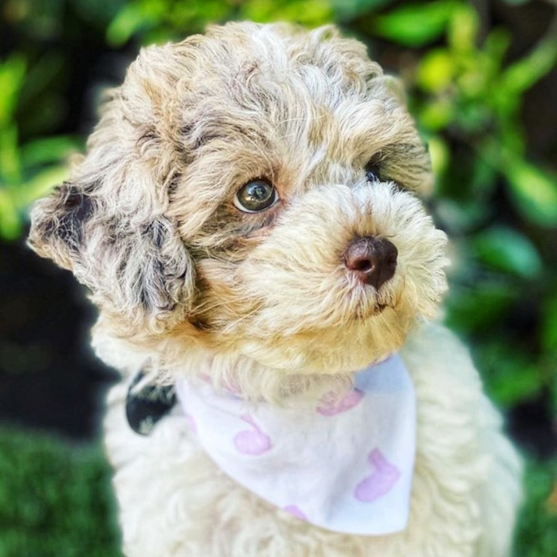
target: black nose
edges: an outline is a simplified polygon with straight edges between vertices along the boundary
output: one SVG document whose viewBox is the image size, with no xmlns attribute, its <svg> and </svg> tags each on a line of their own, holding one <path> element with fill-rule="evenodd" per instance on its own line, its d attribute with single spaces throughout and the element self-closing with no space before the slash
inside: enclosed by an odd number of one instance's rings
<svg viewBox="0 0 557 557">
<path fill-rule="evenodd" d="M 387 281 L 393 277 L 396 269 L 398 251 L 394 244 L 385 239 L 367 236 L 358 238 L 351 243 L 345 253 L 344 258 L 345 266 L 356 274 L 361 282 L 374 286 L 377 291 Z"/>
</svg>

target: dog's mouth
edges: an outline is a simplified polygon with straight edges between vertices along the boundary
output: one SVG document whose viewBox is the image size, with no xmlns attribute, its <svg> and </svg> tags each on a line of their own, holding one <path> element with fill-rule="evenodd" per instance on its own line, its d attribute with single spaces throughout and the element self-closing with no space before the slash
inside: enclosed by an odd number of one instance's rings
<svg viewBox="0 0 557 557">
<path fill-rule="evenodd" d="M 357 321 L 363 321 L 381 315 L 385 310 L 390 309 L 394 309 L 393 305 L 389 303 L 376 303 L 371 311 L 368 307 L 361 306 L 357 308 L 354 316 Z"/>
<path fill-rule="evenodd" d="M 366 289 L 363 291 L 352 292 L 352 294 L 358 296 L 358 301 L 353 316 L 356 320 L 361 321 L 378 317 L 389 311 L 394 312 L 398 311 L 403 301 L 403 292 L 398 283 L 392 286 L 387 290 L 383 290 L 370 295 L 370 291 Z"/>
</svg>

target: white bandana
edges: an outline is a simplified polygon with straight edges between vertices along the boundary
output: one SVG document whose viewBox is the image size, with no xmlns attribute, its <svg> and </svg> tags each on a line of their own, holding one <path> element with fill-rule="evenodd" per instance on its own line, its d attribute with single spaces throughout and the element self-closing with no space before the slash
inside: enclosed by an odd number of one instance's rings
<svg viewBox="0 0 557 557">
<path fill-rule="evenodd" d="M 393 533 L 405 529 L 408 519 L 411 484 L 414 464 L 416 419 L 414 390 L 406 368 L 400 356 L 394 355 L 381 363 L 372 365 L 356 374 L 354 389 L 339 400 L 329 400 L 313 409 L 277 408 L 267 404 L 249 405 L 233 394 L 217 394 L 209 384 L 193 387 L 184 380 L 176 385 L 177 397 L 202 446 L 219 467 L 234 480 L 267 501 L 303 520 L 331 531 L 360 535 L 379 535 Z"/>
</svg>

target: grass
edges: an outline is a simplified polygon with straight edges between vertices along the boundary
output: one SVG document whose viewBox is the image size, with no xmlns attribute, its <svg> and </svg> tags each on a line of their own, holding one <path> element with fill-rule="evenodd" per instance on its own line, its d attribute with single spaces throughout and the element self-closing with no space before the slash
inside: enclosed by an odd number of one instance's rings
<svg viewBox="0 0 557 557">
<path fill-rule="evenodd" d="M 48 435 L 4 428 L 0 429 L 0 557 L 121 557 L 113 503 L 109 483 L 110 472 L 99 445 L 76 445 Z M 516 557 L 554 557 L 557 549 L 557 461 L 539 462 L 530 461 L 527 466 L 526 483 L 527 499 L 517 531 Z"/>
<path fill-rule="evenodd" d="M 515 553 L 516 557 L 555 557 L 557 553 L 557 460 L 542 462 L 537 462 L 529 460 L 527 464 L 525 479 L 526 502 L 522 510 L 517 533 Z"/>
<path fill-rule="evenodd" d="M 47 435 L 6 429 L 0 429 L 0 557 L 114 557 L 121 557 L 113 503 L 109 483 L 109 470 L 99 446 L 86 445 L 78 446 Z"/>
</svg>

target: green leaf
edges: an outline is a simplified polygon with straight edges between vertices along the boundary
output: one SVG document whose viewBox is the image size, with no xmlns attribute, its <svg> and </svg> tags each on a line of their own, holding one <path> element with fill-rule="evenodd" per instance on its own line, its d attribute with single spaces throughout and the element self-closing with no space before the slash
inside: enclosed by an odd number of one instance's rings
<svg viewBox="0 0 557 557">
<path fill-rule="evenodd" d="M 0 128 L 4 127 L 13 117 L 18 100 L 18 96 L 23 84 L 27 65 L 25 60 L 21 54 L 14 54 L 0 65 Z"/>
<path fill-rule="evenodd" d="M 454 117 L 456 107 L 449 97 L 441 96 L 436 98 L 432 98 L 428 103 L 424 105 L 418 115 L 420 125 L 426 129 L 432 131 L 437 131 L 441 130 L 450 124 Z"/>
<path fill-rule="evenodd" d="M 555 360 L 553 360 L 552 365 L 552 373 L 550 374 L 551 382 L 550 387 L 552 398 L 551 402 L 552 406 L 553 415 L 557 415 L 557 369 L 555 365 Z"/>
<path fill-rule="evenodd" d="M 544 349 L 548 351 L 555 351 L 557 354 L 557 295 L 552 298 L 543 305 L 542 332 L 541 338 Z"/>
<path fill-rule="evenodd" d="M 536 225 L 549 227 L 557 226 L 557 178 L 553 175 L 524 161 L 519 160 L 513 163 L 504 165 L 502 169 L 506 176 L 510 187 L 510 192 L 516 208 L 525 218 Z"/>
<path fill-rule="evenodd" d="M 476 333 L 489 330 L 502 319 L 505 314 L 520 294 L 517 287 L 504 280 L 489 279 L 467 287 L 453 285 L 452 294 L 448 299 L 447 306 L 448 313 L 446 319 L 448 325 L 465 333 Z"/>
<path fill-rule="evenodd" d="M 450 159 L 450 151 L 445 141 L 438 135 L 428 137 L 428 148 L 432 163 L 432 169 L 435 176 L 439 176 L 443 174 L 448 167 Z"/>
<path fill-rule="evenodd" d="M 127 42 L 136 32 L 143 28 L 148 27 L 156 23 L 156 18 L 145 10 L 140 2 L 125 4 L 110 24 L 106 32 L 106 38 L 108 43 L 113 46 L 120 46 Z"/>
<path fill-rule="evenodd" d="M 543 388 L 544 382 L 540 368 L 536 364 L 531 355 L 517 348 L 510 350 L 508 344 L 499 340 L 492 340 L 482 345 L 477 351 L 478 362 L 481 370 L 489 393 L 497 403 L 505 407 L 510 407 L 534 396 Z"/>
<path fill-rule="evenodd" d="M 383 7 L 393 2 L 393 0 L 330 0 L 335 16 L 335 20 L 348 21 Z"/>
<path fill-rule="evenodd" d="M 67 179 L 69 174 L 69 170 L 66 165 L 60 165 L 58 166 L 52 166 L 45 169 L 37 174 L 23 187 L 18 191 L 17 202 L 22 209 L 36 199 L 45 195 L 56 185 L 61 183 Z"/>
<path fill-rule="evenodd" d="M 522 401 L 534 397 L 541 390 L 543 383 L 539 376 L 538 370 L 535 366 L 512 363 L 507 361 L 508 369 L 493 377 L 491 390 L 497 402 L 501 405 L 508 408 L 518 404 Z M 503 367 L 500 362 L 500 368 Z"/>
<path fill-rule="evenodd" d="M 449 32 L 449 43 L 454 51 L 469 52 L 474 52 L 476 49 L 476 40 L 478 32 L 479 22 L 479 18 L 477 13 L 471 5 L 462 4 L 455 8 L 450 21 Z"/>
<path fill-rule="evenodd" d="M 557 544 L 557 511 L 555 503 L 555 498 L 557 494 L 557 459 L 553 458 L 536 462 L 530 459 L 526 459 L 527 467 L 524 474 L 525 500 L 519 520 L 517 531 L 515 551 L 514 555 L 528 557 L 553 557 Z M 531 429 L 532 434 L 536 435 L 537 429 Z"/>
<path fill-rule="evenodd" d="M 314 0 L 283 2 L 278 2 L 274 0 L 259 0 L 247 2 L 243 5 L 240 14 L 242 18 L 262 22 L 281 20 L 288 21 L 292 21 L 309 26 L 315 26 L 330 22 L 333 20 L 333 5 L 327 0 Z"/>
<path fill-rule="evenodd" d="M 53 162 L 57 162 L 67 157 L 78 149 L 78 144 L 77 140 L 69 136 L 59 136 L 50 138 L 34 140 L 21 148 L 21 156 L 22 164 L 25 168 L 29 168 L 41 164 Z"/>
<path fill-rule="evenodd" d="M 6 127 L 0 135 L 0 182 L 8 186 L 19 185 L 21 178 L 22 171 L 20 158 L 20 154 L 18 148 L 18 135 L 16 126 L 13 124 Z"/>
<path fill-rule="evenodd" d="M 455 67 L 454 60 L 449 52 L 444 49 L 434 49 L 427 53 L 421 61 L 418 69 L 417 78 L 418 83 L 425 91 L 437 93 L 449 86 L 454 75 Z"/>
<path fill-rule="evenodd" d="M 524 92 L 530 88 L 553 68 L 557 62 L 557 37 L 553 36 L 540 42 L 530 54 L 510 66 L 503 74 L 500 87 L 508 93 L 516 95 Z"/>
<path fill-rule="evenodd" d="M 496 226 L 476 235 L 473 240 L 473 248 L 476 258 L 483 263 L 495 269 L 529 279 L 539 276 L 543 268 L 542 262 L 537 250 L 528 238 L 513 229 L 501 226 Z"/>
<path fill-rule="evenodd" d="M 99 29 L 106 27 L 115 16 L 122 4 L 124 0 L 111 0 L 108 2 L 100 2 L 97 0 L 73 0 L 74 7 L 81 17 L 83 21 L 91 22 L 97 25 Z"/>
<path fill-rule="evenodd" d="M 7 190 L 3 189 L 0 189 L 0 237 L 9 240 L 14 240 L 21 234 L 21 223 L 20 216 L 12 198 Z"/>
<path fill-rule="evenodd" d="M 471 153 L 469 161 L 471 172 L 468 192 L 470 199 L 486 209 L 498 212 L 498 208 L 493 206 L 490 201 L 490 197 L 496 187 L 499 176 L 497 170 L 492 164 L 491 160 L 483 152 L 481 157 L 473 157 Z"/>
<path fill-rule="evenodd" d="M 45 102 L 44 93 L 56 78 L 60 76 L 64 71 L 64 58 L 59 52 L 48 51 L 35 63 L 32 66 L 27 73 L 18 101 L 20 109 L 31 103 L 39 101 L 43 107 Z"/>
<path fill-rule="evenodd" d="M 494 70 L 500 70 L 505 56 L 511 43 L 511 39 L 510 32 L 504 28 L 497 28 L 492 31 L 489 34 L 486 38 L 482 49 L 488 59 L 492 65 Z"/>
<path fill-rule="evenodd" d="M 373 25 L 373 31 L 383 37 L 404 45 L 416 47 L 429 43 L 441 36 L 447 28 L 455 9 L 458 4 L 451 0 L 439 0 L 429 3 L 415 3 L 404 6 L 389 13 L 375 18 Z"/>
</svg>

